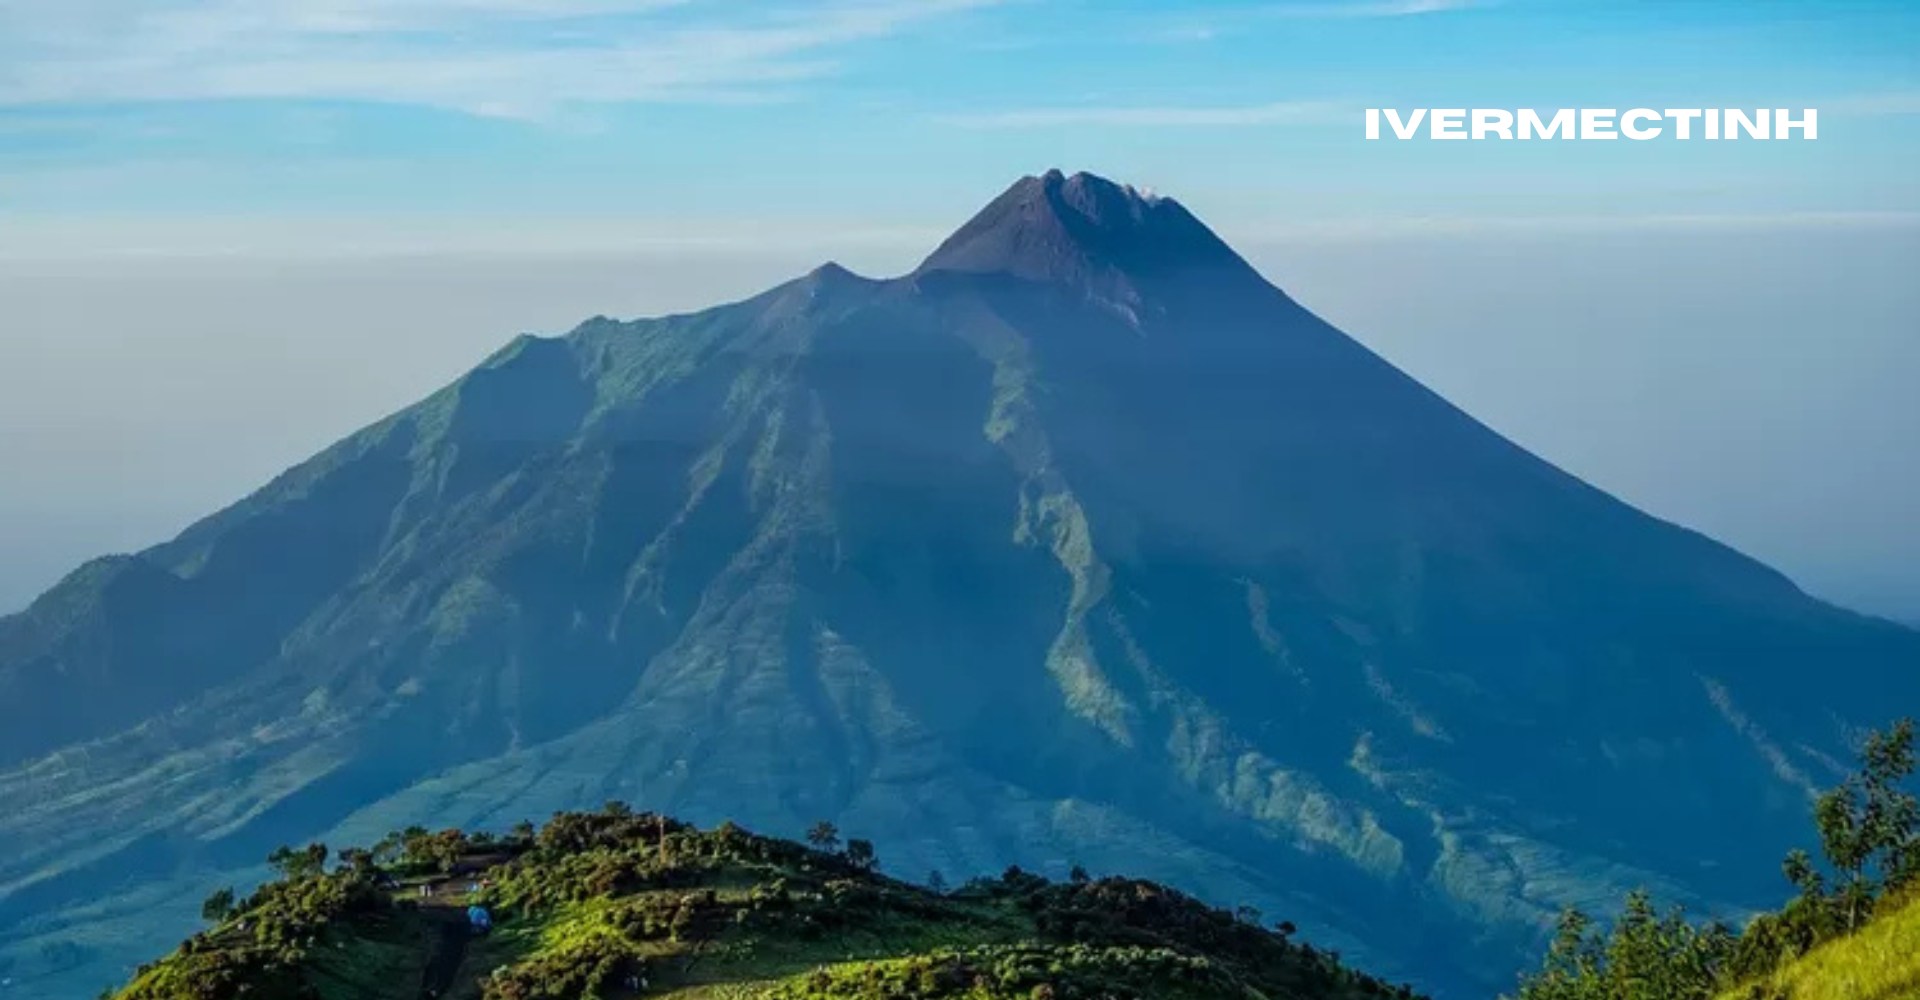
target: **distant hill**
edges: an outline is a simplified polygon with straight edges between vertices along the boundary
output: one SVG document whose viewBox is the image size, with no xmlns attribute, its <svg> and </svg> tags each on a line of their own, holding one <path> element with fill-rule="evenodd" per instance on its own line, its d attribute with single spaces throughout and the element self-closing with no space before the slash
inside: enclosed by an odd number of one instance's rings
<svg viewBox="0 0 1920 1000">
<path fill-rule="evenodd" d="M 1220 911 L 1153 883 L 1113 878 L 1052 882 L 1016 869 L 950 889 L 911 885 L 876 874 L 865 842 L 799 844 L 757 836 L 728 825 L 705 832 L 663 817 L 616 811 L 558 816 L 536 836 L 519 839 L 469 838 L 455 831 L 391 839 L 378 852 L 356 851 L 331 871 L 316 868 L 325 851 L 228 911 L 222 902 L 209 915 L 216 925 L 138 972 L 119 1000 L 227 1000 L 249 996 L 304 1000 L 576 1000 L 580 998 L 968 998 L 972 1000 L 1262 1000 L 1412 999 L 1411 988 L 1392 987 L 1342 966 L 1337 957 L 1259 925 L 1256 913 Z"/>
<path fill-rule="evenodd" d="M 1808 795 L 1836 775 L 1855 731 L 1920 698 L 1920 633 L 1814 601 L 1779 574 L 1705 537 L 1634 510 L 1503 439 L 1362 347 L 1268 282 L 1179 203 L 1085 174 L 1017 181 L 907 275 L 874 281 L 830 265 L 741 303 L 634 323 L 595 318 L 562 337 L 518 337 L 452 386 L 344 440 L 159 547 L 86 565 L 0 627 L 0 945 L 22 1000 L 89 995 L 183 933 L 210 882 L 249 882 L 269 848 L 294 841 L 361 842 L 410 824 L 487 829 L 618 798 L 699 821 L 792 832 L 821 817 L 870 835 L 893 873 L 976 875 L 1020 862 L 1060 878 L 1076 862 L 1290 915 L 1315 942 L 1448 999 L 1492 995 L 1532 961 L 1562 904 L 1610 905 L 1637 884 L 1699 912 L 1737 914 L 1776 903 L 1778 859 L 1802 837 Z M 272 414 L 234 414 L 234 434 Z"/>
</svg>

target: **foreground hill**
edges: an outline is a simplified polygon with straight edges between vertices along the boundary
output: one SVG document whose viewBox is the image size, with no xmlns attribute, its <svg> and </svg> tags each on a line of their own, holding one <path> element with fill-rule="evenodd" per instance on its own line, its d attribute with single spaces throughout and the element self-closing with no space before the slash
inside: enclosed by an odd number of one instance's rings
<svg viewBox="0 0 1920 1000">
<path fill-rule="evenodd" d="M 620 798 L 697 820 L 793 831 L 820 817 L 869 833 L 896 872 L 986 872 L 1025 862 L 1059 876 L 1074 861 L 1288 914 L 1315 940 L 1438 994 L 1488 996 L 1532 959 L 1562 904 L 1612 902 L 1639 884 L 1701 912 L 1732 914 L 1774 903 L 1777 860 L 1801 835 L 1806 800 L 1889 705 L 1920 704 L 1920 634 L 1823 605 L 1752 559 L 1628 507 L 1514 446 L 1405 376 L 1270 284 L 1180 205 L 1086 175 L 1023 178 L 904 277 L 876 282 L 830 266 L 744 302 L 632 324 L 596 319 L 559 338 L 521 337 L 444 391 L 352 436 L 160 547 L 87 565 L 0 628 L 0 953 L 27 998 L 90 993 L 188 927 L 206 882 L 238 880 L 277 843 L 363 841 L 414 822 L 482 829 Z"/>
<path fill-rule="evenodd" d="M 1904 907 L 1879 917 L 1851 936 L 1833 940 L 1759 982 L 1727 993 L 1722 1000 L 1915 1000 L 1920 997 L 1920 895 Z"/>
<path fill-rule="evenodd" d="M 1882 914 L 1860 931 L 1826 944 L 1757 982 L 1726 993 L 1720 1000 L 1915 1000 L 1920 997 L 1920 894 L 1902 907 Z"/>
<path fill-rule="evenodd" d="M 1701 921 L 1678 906 L 1662 910 L 1644 888 L 1631 892 L 1616 918 L 1604 928 L 1576 907 L 1564 912 L 1538 971 L 1522 976 L 1517 1000 L 1916 1000 L 1920 993 L 1920 845 L 1920 796 L 1908 788 L 1917 768 L 1914 719 L 1904 717 L 1883 731 L 1866 733 L 1859 746 L 1860 771 L 1819 795 L 1810 811 L 1819 840 L 1818 854 L 1799 848 L 1784 857 L 1779 872 L 1796 892 L 1780 909 L 1734 926 L 1718 920 Z"/>
<path fill-rule="evenodd" d="M 246 996 L 322 1000 L 677 998 L 940 998 L 1003 1000 L 1356 1000 L 1415 996 L 1347 969 L 1333 956 L 1256 925 L 1254 915 L 1228 913 L 1148 882 L 1083 877 L 1062 885 L 1016 870 L 948 892 L 915 886 L 877 875 L 862 841 L 831 852 L 753 835 L 727 824 L 706 833 L 666 818 L 614 810 L 562 816 L 526 839 L 468 839 L 455 832 L 388 840 L 390 850 L 348 852 L 336 871 L 319 870 L 326 852 L 287 855 L 288 877 L 264 886 L 234 910 L 213 904 L 216 926 L 139 972 L 120 1000 L 223 1000 Z"/>
</svg>

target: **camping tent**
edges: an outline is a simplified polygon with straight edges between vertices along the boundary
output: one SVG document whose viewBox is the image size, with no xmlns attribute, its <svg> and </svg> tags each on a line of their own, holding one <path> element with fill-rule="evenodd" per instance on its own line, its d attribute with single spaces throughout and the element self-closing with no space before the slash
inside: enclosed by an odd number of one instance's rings
<svg viewBox="0 0 1920 1000">
<path fill-rule="evenodd" d="M 483 933 L 491 929 L 492 923 L 490 913 L 483 907 L 476 905 L 468 909 L 467 914 L 470 925 L 475 932 Z"/>
</svg>

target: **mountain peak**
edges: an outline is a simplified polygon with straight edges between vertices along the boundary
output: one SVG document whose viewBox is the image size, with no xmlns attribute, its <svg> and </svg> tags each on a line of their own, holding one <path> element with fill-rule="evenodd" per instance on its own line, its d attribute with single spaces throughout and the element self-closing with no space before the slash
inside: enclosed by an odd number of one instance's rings
<svg viewBox="0 0 1920 1000">
<path fill-rule="evenodd" d="M 818 283 L 834 283 L 865 280 L 836 261 L 829 261 L 812 270 L 806 277 L 807 280 Z"/>
<path fill-rule="evenodd" d="M 1186 268 L 1231 264 L 1246 266 L 1223 241 L 1175 200 L 1082 171 L 1069 176 L 1055 168 L 1042 175 L 1024 177 L 990 203 L 948 239 L 920 266 L 919 273 L 938 271 L 1010 275 L 1036 281 L 1084 281 L 1116 271 L 1134 278 Z"/>
</svg>

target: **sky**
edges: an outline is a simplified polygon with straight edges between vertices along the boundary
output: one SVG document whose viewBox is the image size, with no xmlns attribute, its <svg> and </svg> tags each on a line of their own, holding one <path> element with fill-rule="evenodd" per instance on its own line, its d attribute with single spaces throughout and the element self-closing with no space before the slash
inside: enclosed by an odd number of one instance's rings
<svg viewBox="0 0 1920 1000">
<path fill-rule="evenodd" d="M 1178 197 L 1297 298 L 1512 438 L 1606 489 L 1777 564 L 1817 594 L 1920 621 L 1920 408 L 1910 387 L 1920 357 L 1920 5 L 1898 0 L 1289 0 L 1189 3 L 1125 0 L 0 0 L 0 609 L 18 606 L 84 557 L 157 542 L 337 437 L 425 394 L 519 331 L 561 332 L 589 314 L 652 314 L 744 295 L 831 258 L 876 275 L 902 271 L 1010 181 L 1052 167 L 1092 170 Z M 1819 107 L 1821 136 L 1814 142 L 1366 142 L 1362 108 Z"/>
</svg>

